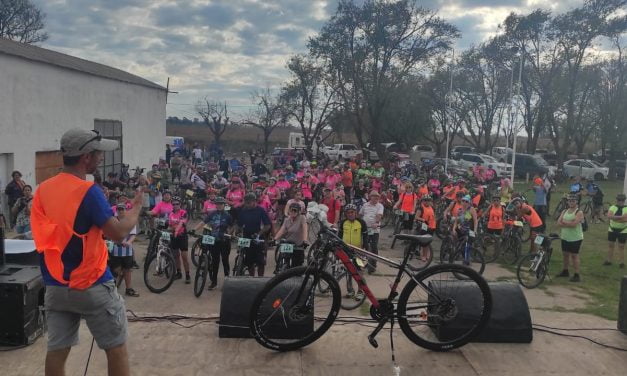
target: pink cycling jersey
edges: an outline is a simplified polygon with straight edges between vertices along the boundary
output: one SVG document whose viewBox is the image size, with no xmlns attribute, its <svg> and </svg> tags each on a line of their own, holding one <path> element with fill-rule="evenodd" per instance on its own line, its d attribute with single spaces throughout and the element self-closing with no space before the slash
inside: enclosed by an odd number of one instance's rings
<svg viewBox="0 0 627 376">
<path fill-rule="evenodd" d="M 159 217 L 166 217 L 173 211 L 173 207 L 171 202 L 166 202 L 162 201 L 158 203 L 157 203 L 153 209 L 152 210 L 153 213 Z"/>
<path fill-rule="evenodd" d="M 212 211 L 216 210 L 216 205 L 210 200 L 206 200 L 203 205 L 203 211 L 204 213 L 208 213 Z"/>
<path fill-rule="evenodd" d="M 289 189 L 291 187 L 290 183 L 286 180 L 278 180 L 276 184 L 276 187 L 281 190 L 285 191 Z"/>
<path fill-rule="evenodd" d="M 179 236 L 185 232 L 185 225 L 187 221 L 187 212 L 183 209 L 178 210 L 180 211 L 175 212 L 171 212 L 168 217 L 169 224 L 171 228 L 175 230 L 175 236 Z M 179 225 L 183 225 L 180 228 Z"/>
<path fill-rule="evenodd" d="M 233 206 L 237 208 L 241 206 L 242 206 L 245 192 L 244 191 L 240 189 L 235 189 L 237 190 L 229 190 L 227 193 L 226 197 L 227 201 L 231 202 Z"/>
</svg>

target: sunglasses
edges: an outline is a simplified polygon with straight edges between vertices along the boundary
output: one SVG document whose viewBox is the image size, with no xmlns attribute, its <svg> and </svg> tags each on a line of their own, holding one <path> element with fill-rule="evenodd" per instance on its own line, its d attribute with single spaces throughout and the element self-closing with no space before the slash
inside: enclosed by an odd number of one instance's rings
<svg viewBox="0 0 627 376">
<path fill-rule="evenodd" d="M 578 201 L 575 199 L 571 199 L 567 200 L 569 203 L 574 203 L 572 202 L 576 203 Z"/>
<path fill-rule="evenodd" d="M 102 140 L 102 136 L 100 135 L 99 131 L 95 130 L 91 130 L 97 135 L 87 141 L 78 148 L 79 151 L 83 151 L 81 150 L 90 143 L 94 141 L 100 141 Z"/>
<path fill-rule="evenodd" d="M 173 202 L 172 205 L 180 206 L 181 204 L 178 202 Z"/>
<path fill-rule="evenodd" d="M 300 210 L 298 209 L 290 209 L 290 212 L 300 212 Z"/>
</svg>

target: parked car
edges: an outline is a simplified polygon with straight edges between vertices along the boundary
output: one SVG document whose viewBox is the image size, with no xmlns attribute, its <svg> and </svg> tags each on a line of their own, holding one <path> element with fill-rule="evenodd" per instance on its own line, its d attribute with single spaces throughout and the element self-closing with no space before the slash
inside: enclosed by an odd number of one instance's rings
<svg viewBox="0 0 627 376">
<path fill-rule="evenodd" d="M 505 176 L 510 176 L 512 167 L 510 163 L 504 163 L 500 162 L 493 157 L 485 154 L 462 154 L 459 162 L 462 167 L 467 170 L 468 168 L 473 167 L 479 163 L 486 167 L 491 166 L 496 172 L 498 177 Z"/>
<path fill-rule="evenodd" d="M 615 160 L 615 170 L 611 177 L 616 179 L 617 178 L 623 178 L 625 177 L 626 165 L 626 160 L 622 159 L 618 159 L 620 160 Z M 601 166 L 605 167 L 610 168 L 610 161 L 606 160 Z"/>
<path fill-rule="evenodd" d="M 595 180 L 604 180 L 608 178 L 609 172 L 609 167 L 604 167 L 590 160 L 584 159 L 572 159 L 574 160 L 569 160 L 564 163 L 564 170 L 566 174 L 570 177 L 580 176 L 586 178 L 591 178 Z"/>
<path fill-rule="evenodd" d="M 404 143 L 382 143 L 382 145 L 388 154 L 394 154 L 400 160 L 409 160 L 409 151 L 407 147 Z M 380 159 L 374 147 L 375 146 L 370 143 L 369 142 L 363 152 L 367 159 L 373 162 L 375 162 Z"/>
<path fill-rule="evenodd" d="M 521 153 L 516 153 L 515 163 L 513 164 L 514 172 L 516 177 L 524 178 L 528 173 L 530 178 L 537 174 L 541 176 L 545 174 L 555 175 L 556 169 L 554 166 L 549 166 L 545 160 L 539 156 Z M 508 162 L 512 164 L 512 155 L 511 152 L 508 156 Z"/>
<path fill-rule="evenodd" d="M 476 152 L 475 148 L 468 146 L 454 146 L 450 151 L 449 153 L 451 158 L 458 159 L 456 160 L 460 159 L 460 158 L 462 154 L 467 154 L 476 153 Z"/>
<path fill-rule="evenodd" d="M 341 158 L 354 158 L 362 155 L 362 151 L 353 144 L 335 144 L 329 149 L 325 149 L 324 151 L 327 157 L 333 160 L 337 160 Z"/>
<path fill-rule="evenodd" d="M 432 146 L 428 145 L 414 145 L 411 149 L 409 153 L 412 160 L 417 161 L 418 161 L 424 158 L 435 158 L 436 154 Z"/>
<path fill-rule="evenodd" d="M 505 162 L 509 153 L 513 153 L 513 149 L 512 149 L 508 147 L 493 147 L 492 150 L 492 156 L 500 162 Z"/>
</svg>

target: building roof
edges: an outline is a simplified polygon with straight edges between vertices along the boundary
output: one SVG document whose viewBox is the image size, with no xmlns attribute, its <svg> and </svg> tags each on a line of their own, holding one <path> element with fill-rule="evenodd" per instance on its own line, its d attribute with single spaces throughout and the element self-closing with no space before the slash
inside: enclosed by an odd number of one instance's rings
<svg viewBox="0 0 627 376">
<path fill-rule="evenodd" d="M 52 65 L 92 75 L 114 80 L 161 90 L 167 90 L 163 87 L 143 78 L 115 68 L 75 57 L 43 48 L 13 41 L 4 38 L 0 38 L 0 54 L 4 54 Z"/>
</svg>

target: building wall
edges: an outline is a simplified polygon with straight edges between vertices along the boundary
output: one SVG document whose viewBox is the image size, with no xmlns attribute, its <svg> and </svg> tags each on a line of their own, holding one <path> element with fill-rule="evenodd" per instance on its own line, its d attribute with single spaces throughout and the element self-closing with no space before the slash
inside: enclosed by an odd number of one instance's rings
<svg viewBox="0 0 627 376">
<path fill-rule="evenodd" d="M 121 82 L 6 55 L 0 54 L 0 80 L 2 89 L 0 93 L 0 153 L 13 153 L 13 169 L 21 170 L 27 184 L 35 184 L 35 164 L 36 152 L 58 150 L 60 137 L 68 129 L 75 127 L 94 129 L 94 119 L 120 120 L 123 125 L 123 161 L 133 166 L 149 166 L 158 160 L 159 156 L 164 155 L 166 130 L 165 121 L 166 116 L 165 91 Z M 5 185 L 5 176 L 0 178 Z"/>
</svg>

